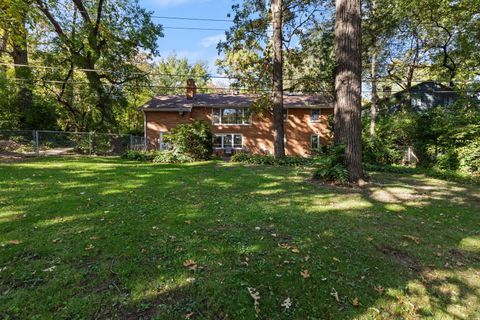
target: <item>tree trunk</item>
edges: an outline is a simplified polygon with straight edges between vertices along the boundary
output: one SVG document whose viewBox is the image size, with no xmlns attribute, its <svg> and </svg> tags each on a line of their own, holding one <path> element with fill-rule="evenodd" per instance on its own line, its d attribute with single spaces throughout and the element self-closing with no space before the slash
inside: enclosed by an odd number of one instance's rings
<svg viewBox="0 0 480 320">
<path fill-rule="evenodd" d="M 283 36 L 282 32 L 283 6 L 283 0 L 272 0 L 271 7 L 273 23 L 273 49 L 274 53 L 273 64 L 273 107 L 274 129 L 274 155 L 276 159 L 285 157 L 284 132 L 283 107 L 283 59 L 282 54 Z"/>
<path fill-rule="evenodd" d="M 375 137 L 376 127 L 377 113 L 378 109 L 377 104 L 378 100 L 377 81 L 376 65 L 377 53 L 373 51 L 371 58 L 371 104 L 370 111 L 371 115 L 370 128 L 370 135 L 373 139 Z"/>
<path fill-rule="evenodd" d="M 362 165 L 361 134 L 361 23 L 361 0 L 336 0 L 336 11 L 335 34 L 336 38 L 335 53 L 337 66 L 335 84 L 336 96 L 335 111 L 334 138 L 335 144 L 345 144 L 345 164 L 347 168 L 349 181 L 352 183 L 360 183 L 364 177 Z"/>
<path fill-rule="evenodd" d="M 15 71 L 15 77 L 21 79 L 18 83 L 18 91 L 15 104 L 16 106 L 16 111 L 19 115 L 19 126 L 24 129 L 39 129 L 37 128 L 28 128 L 27 119 L 27 115 L 29 112 L 33 112 L 32 107 L 33 100 L 32 87 L 32 75 L 31 70 L 28 66 L 29 62 L 28 60 L 27 37 L 27 30 L 25 27 L 25 22 L 22 22 L 11 38 L 13 43 L 11 55 L 16 66 L 14 67 Z"/>
</svg>

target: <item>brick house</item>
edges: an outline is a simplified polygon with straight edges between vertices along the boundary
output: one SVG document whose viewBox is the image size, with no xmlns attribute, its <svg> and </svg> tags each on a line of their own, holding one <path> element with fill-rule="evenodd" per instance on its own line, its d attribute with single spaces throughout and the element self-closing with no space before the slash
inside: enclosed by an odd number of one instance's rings
<svg viewBox="0 0 480 320">
<path fill-rule="evenodd" d="M 198 120 L 202 120 L 211 124 L 211 128 L 214 135 L 214 147 L 217 153 L 230 153 L 236 150 L 242 150 L 254 153 L 266 153 L 273 154 L 274 148 L 273 114 L 259 116 L 250 114 L 250 107 L 257 97 L 252 95 L 233 94 L 229 95 L 219 94 L 196 94 L 196 89 L 193 81 L 189 79 L 186 95 L 170 95 L 158 96 L 151 100 L 140 109 L 144 115 L 144 126 L 147 148 L 151 150 L 161 150 L 166 148 L 162 137 L 179 124 Z M 327 116 L 333 113 L 333 103 L 322 96 L 310 96 L 284 95 L 285 141 L 286 154 L 307 156 L 327 142 L 330 136 L 327 126 Z"/>
</svg>

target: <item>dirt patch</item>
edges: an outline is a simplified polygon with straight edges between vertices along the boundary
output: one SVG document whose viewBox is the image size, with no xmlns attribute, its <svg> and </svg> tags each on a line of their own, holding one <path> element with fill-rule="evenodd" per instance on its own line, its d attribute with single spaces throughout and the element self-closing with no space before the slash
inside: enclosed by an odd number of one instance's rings
<svg viewBox="0 0 480 320">
<path fill-rule="evenodd" d="M 388 246 L 386 246 L 378 248 L 378 250 L 395 260 L 400 262 L 405 265 L 412 271 L 416 273 L 421 273 L 424 269 L 424 268 L 418 260 L 410 255 L 406 252 L 396 248 Z"/>
</svg>

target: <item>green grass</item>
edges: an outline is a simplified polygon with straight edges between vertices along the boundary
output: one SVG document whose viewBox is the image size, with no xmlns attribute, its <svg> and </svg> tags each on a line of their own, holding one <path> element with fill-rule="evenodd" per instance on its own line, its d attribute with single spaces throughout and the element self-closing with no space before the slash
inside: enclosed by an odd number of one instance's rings
<svg viewBox="0 0 480 320">
<path fill-rule="evenodd" d="M 205 162 L 181 165 L 147 164 L 109 158 L 62 159 L 58 158 L 0 164 L 0 319 L 186 319 L 289 319 L 401 319 L 420 318 L 443 319 L 478 319 L 480 312 L 480 193 L 479 187 L 432 179 L 420 174 L 371 173 L 374 183 L 362 190 L 343 189 L 310 183 L 305 169 Z M 248 288 L 255 288 L 259 294 L 259 311 L 257 315 Z M 288 297 L 293 305 L 286 311 L 281 305 Z M 308 269 L 309 278 L 304 278 L 300 273 Z M 192 260 L 189 267 L 184 265 L 187 260 Z"/>
</svg>

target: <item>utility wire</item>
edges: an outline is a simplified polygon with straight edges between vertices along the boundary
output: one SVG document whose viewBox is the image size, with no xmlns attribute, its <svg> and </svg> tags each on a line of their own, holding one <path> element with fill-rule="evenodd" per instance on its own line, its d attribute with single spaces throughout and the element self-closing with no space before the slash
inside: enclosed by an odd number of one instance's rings
<svg viewBox="0 0 480 320">
<path fill-rule="evenodd" d="M 153 15 L 152 18 L 162 19 L 171 20 L 180 20 L 195 21 L 214 22 L 233 22 L 233 20 L 224 19 L 206 18 L 197 18 L 187 17 L 167 16 L 159 16 Z"/>
<path fill-rule="evenodd" d="M 215 75 L 211 74 L 202 75 L 180 74 L 169 73 L 147 72 L 129 72 L 128 75 L 160 76 L 175 78 L 193 78 L 204 79 L 208 78 L 213 79 L 228 79 L 230 80 L 235 79 L 239 80 L 243 78 L 240 77 L 230 76 Z M 0 63 L 0 66 L 21 67 L 35 68 L 42 69 L 59 70 L 63 70 L 66 68 L 56 66 L 34 65 L 30 65 L 10 63 Z M 102 69 L 95 69 L 75 68 L 75 71 L 88 72 L 99 72 L 112 74 L 115 73 L 114 71 Z M 411 81 L 414 83 L 419 83 L 431 81 L 440 82 L 444 81 L 437 81 L 430 79 L 425 79 L 423 80 Z M 298 78 L 284 78 L 284 80 L 289 81 L 293 81 L 304 80 L 304 78 L 300 77 Z M 466 80 L 462 81 L 455 81 L 458 83 L 479 83 L 478 81 L 470 80 Z M 319 78 L 315 78 L 315 80 L 319 80 L 332 81 L 333 79 L 326 77 Z M 376 79 L 380 83 L 391 82 L 391 80 L 385 79 Z M 364 83 L 370 83 L 372 78 L 365 78 L 361 80 Z"/>
<path fill-rule="evenodd" d="M 154 88 L 170 90 L 183 89 L 188 89 L 188 86 L 174 86 L 152 85 L 139 85 L 125 84 L 103 83 L 103 85 L 110 86 L 140 88 Z M 40 79 L 34 81 L 22 78 L 6 78 L 9 80 L 20 82 L 28 82 L 34 85 L 39 82 L 46 83 L 72 85 L 90 85 L 90 82 L 67 82 L 56 80 L 44 80 Z M 275 90 L 269 89 L 264 89 L 258 88 L 254 89 L 250 88 L 215 87 L 197 87 L 197 90 L 214 90 L 237 91 L 264 92 L 272 92 Z M 415 90 L 410 93 L 429 93 L 433 94 L 438 93 L 453 93 L 457 92 L 472 93 L 478 93 L 478 90 L 457 90 L 453 91 L 447 90 Z M 310 93 L 314 94 L 323 93 L 334 94 L 335 90 L 302 90 L 296 93 Z M 406 91 L 404 90 L 379 90 L 378 93 L 386 93 L 393 94 Z M 293 92 L 289 89 L 285 88 L 284 92 Z"/>
<path fill-rule="evenodd" d="M 162 26 L 163 29 L 178 30 L 186 30 L 205 31 L 227 31 L 227 29 L 213 28 L 208 28 L 190 27 L 176 27 L 166 26 Z"/>
</svg>

